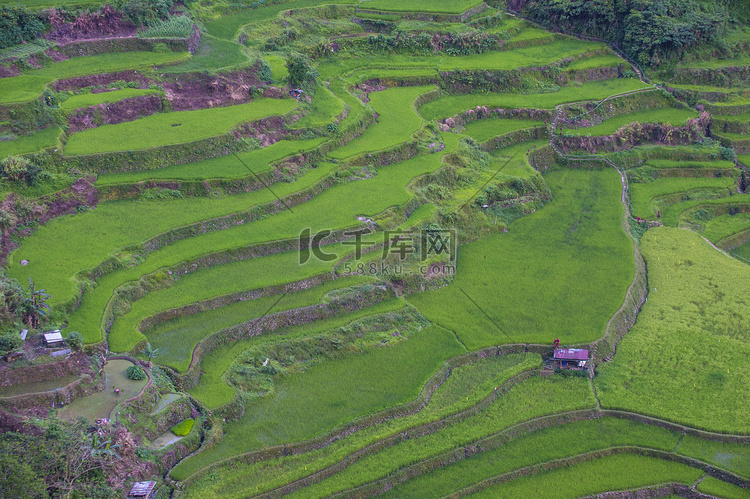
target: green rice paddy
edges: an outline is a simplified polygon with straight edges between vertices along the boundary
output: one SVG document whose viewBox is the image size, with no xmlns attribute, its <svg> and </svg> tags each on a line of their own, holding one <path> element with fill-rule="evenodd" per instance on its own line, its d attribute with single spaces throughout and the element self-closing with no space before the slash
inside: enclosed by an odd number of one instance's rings
<svg viewBox="0 0 750 499">
<path fill-rule="evenodd" d="M 614 170 L 565 170 L 547 173 L 545 180 L 553 194 L 553 201 L 542 209 L 511 224 L 507 234 L 490 235 L 460 248 L 457 265 L 460 270 L 452 285 L 437 291 L 415 294 L 408 299 L 432 321 L 455 332 L 460 340 L 471 350 L 501 343 L 548 343 L 559 337 L 563 344 L 586 343 L 600 337 L 609 318 L 619 307 L 633 275 L 632 244 L 621 229 L 622 205 L 619 200 L 621 186 L 619 176 Z M 552 251 L 563 260 L 548 258 Z"/>
<path fill-rule="evenodd" d="M 105 125 L 80 132 L 71 136 L 65 147 L 65 155 L 75 155 L 96 154 L 149 148 L 190 142 L 217 136 L 225 133 L 240 123 L 245 123 L 269 116 L 282 116 L 296 107 L 296 101 L 289 99 L 262 99 L 257 101 L 230 107 L 156 114 L 133 121 L 112 125 Z"/>
<path fill-rule="evenodd" d="M 28 135 L 15 136 L 12 140 L 4 140 L 0 141 L 0 159 L 14 155 L 20 155 L 34 152 L 53 147 L 61 147 L 60 140 L 62 130 L 58 127 L 50 127 Z"/>
<path fill-rule="evenodd" d="M 128 172 L 100 175 L 97 180 L 97 185 L 104 185 L 139 182 L 149 180 L 200 180 L 253 177 L 272 168 L 273 163 L 283 159 L 315 148 L 324 142 L 325 138 L 294 141 L 281 141 L 263 148 L 244 153 L 238 153 L 239 160 L 233 155 L 222 156 L 197 162 L 178 165 L 172 165 L 154 170 L 139 172 Z"/>
<path fill-rule="evenodd" d="M 747 305 L 744 301 L 746 276 L 750 270 L 746 265 L 715 250 L 698 235 L 687 230 L 666 227 L 649 230 L 642 239 L 642 249 L 649 271 L 649 297 L 634 328 L 621 342 L 613 362 L 600 366 L 600 375 L 594 380 L 603 406 L 641 412 L 665 419 L 720 432 L 743 433 L 750 431 L 748 409 L 741 396 L 750 380 L 746 371 L 740 367 L 742 359 L 750 353 L 749 339 L 745 329 L 741 326 Z M 723 409 L 716 412 L 714 404 L 719 404 Z"/>
<path fill-rule="evenodd" d="M 117 102 L 124 99 L 152 95 L 157 95 L 161 92 L 157 90 L 151 89 L 124 88 L 126 89 L 116 90 L 98 93 L 85 93 L 74 95 L 70 97 L 62 103 L 60 107 L 67 110 L 72 110 L 101 104 Z"/>
<path fill-rule="evenodd" d="M 422 125 L 422 121 L 413 108 L 412 103 L 420 95 L 435 88 L 426 86 L 424 87 L 398 87 L 371 93 L 369 105 L 378 113 L 378 121 L 367 129 L 362 136 L 355 139 L 345 146 L 334 151 L 330 155 L 334 158 L 341 159 L 364 153 L 387 149 L 407 141 Z"/>
<path fill-rule="evenodd" d="M 420 107 L 419 112 L 426 120 L 443 119 L 475 107 L 478 105 L 483 106 L 508 109 L 523 108 L 551 109 L 560 104 L 584 100 L 599 100 L 614 94 L 648 87 L 636 79 L 618 79 L 592 82 L 585 83 L 579 87 L 563 87 L 557 92 L 534 95 L 530 95 L 499 93 L 492 93 L 472 95 L 447 95 Z"/>
<path fill-rule="evenodd" d="M 501 119 L 483 119 L 470 122 L 465 125 L 465 129 L 462 133 L 466 134 L 479 142 L 514 131 L 543 125 L 541 121 L 527 120 Z"/>
<path fill-rule="evenodd" d="M 49 65 L 41 69 L 28 71 L 20 76 L 0 79 L 0 103 L 9 103 L 27 101 L 39 95 L 47 84 L 57 80 L 99 73 L 113 72 L 131 69 L 147 69 L 157 66 L 178 62 L 189 58 L 191 54 L 184 52 L 155 53 L 151 52 L 123 52 L 117 53 L 83 57 L 77 57 Z"/>
<path fill-rule="evenodd" d="M 398 0 L 373 0 L 363 5 L 363 7 L 376 10 L 403 12 L 431 12 L 440 13 L 459 14 L 482 3 L 478 0 L 458 0 L 447 3 L 439 0 L 414 0 L 408 3 L 405 3 Z"/>
<path fill-rule="evenodd" d="M 673 126 L 681 126 L 685 124 L 688 119 L 697 118 L 698 113 L 692 110 L 667 107 L 665 108 L 649 109 L 632 113 L 620 115 L 607 119 L 598 125 L 568 130 L 562 133 L 570 134 L 574 136 L 601 136 L 613 134 L 622 127 L 630 123 L 652 123 L 669 124 Z"/>
<path fill-rule="evenodd" d="M 117 417 L 154 452 L 156 462 L 176 462 L 161 493 L 187 499 L 210 497 L 237 499 L 268 493 L 293 497 L 372 496 L 375 489 L 390 497 L 580 497 L 678 482 L 719 497 L 747 497 L 747 491 L 675 460 L 685 457 L 750 480 L 750 447 L 737 436 L 750 434 L 747 386 L 750 242 L 723 254 L 707 241 L 730 248 L 750 229 L 749 201 L 727 140 L 742 154 L 745 135 L 714 133 L 720 120 L 747 122 L 747 82 L 727 75 L 727 87 L 676 85 L 678 103 L 612 117 L 593 127 L 557 131 L 556 135 L 608 136 L 629 123 L 683 125 L 703 108 L 741 114 L 717 117 L 707 139 L 675 137 L 680 146 L 649 144 L 608 154 L 630 179 L 625 194 L 619 171 L 559 161 L 548 136 L 522 131 L 548 125 L 545 121 L 509 118 L 470 119 L 477 108 L 555 111 L 562 103 L 582 112 L 607 97 L 659 87 L 628 76 L 629 65 L 601 44 L 551 33 L 478 0 L 370 0 L 286 0 L 239 5 L 219 0 L 181 6 L 204 32 L 195 53 L 129 52 L 70 58 L 0 79 L 0 158 L 21 153 L 44 168 L 12 181 L 3 177 L 0 190 L 36 198 L 57 216 L 15 221 L 33 207 L 9 198 L 0 209 L 8 276 L 49 291 L 53 326 L 82 333 L 88 349 L 143 358 L 144 344 L 159 350 L 152 363 L 170 371 L 174 387 L 154 368 L 155 386 L 136 405 L 123 404 L 146 384 L 126 379 L 127 361 L 109 359 L 104 390 L 78 398 L 58 411 L 62 417 Z M 223 83 L 254 95 L 269 82 L 283 98 L 174 112 L 160 86 L 177 78 L 205 83 L 205 98 Z M 76 109 L 157 94 L 165 107 L 155 115 L 70 133 L 67 119 Z M 376 244 L 389 240 L 392 250 L 411 240 L 399 231 L 455 229 L 456 259 L 422 248 L 400 260 Z M 152 169 L 153 162 L 122 172 L 105 166 L 107 155 L 169 154 L 178 145 L 181 157 L 206 159 Z M 355 258 L 356 236 L 319 243 L 330 260 L 295 249 L 302 234 L 353 229 L 371 231 L 361 239 L 371 251 Z M 555 338 L 564 347 L 598 349 L 591 372 L 553 370 L 549 360 Z M 100 74 L 64 95 L 60 111 L 23 107 L 57 80 Z M 96 206 L 75 208 L 83 184 L 64 192 L 81 174 L 80 163 L 102 162 Z M 237 134 L 223 155 L 203 146 L 216 137 L 229 142 L 236 126 L 275 115 L 287 121 Z M 150 86 L 92 93 L 125 70 L 138 70 Z M 77 378 L 61 376 L 55 380 L 0 388 L 2 397 L 54 389 Z M 644 422 L 644 416 L 728 435 L 721 441 Z M 181 443 L 162 431 L 192 416 L 196 423 Z M 691 68 L 726 68 L 745 59 L 687 62 Z M 21 137 L 38 113 L 57 121 Z M 665 225 L 622 227 L 628 214 Z M 348 271 L 399 261 L 399 271 Z M 648 299 L 638 312 L 630 298 L 645 285 Z M 306 89 L 299 101 L 286 97 L 292 83 Z M 286 63 L 300 53 L 307 63 L 299 72 Z M 635 271 L 639 250 L 646 262 L 646 277 Z M 461 124 L 447 132 L 442 120 L 456 116 Z M 603 416 L 599 408 L 633 413 Z M 669 70 L 649 73 L 658 82 Z"/>
</svg>

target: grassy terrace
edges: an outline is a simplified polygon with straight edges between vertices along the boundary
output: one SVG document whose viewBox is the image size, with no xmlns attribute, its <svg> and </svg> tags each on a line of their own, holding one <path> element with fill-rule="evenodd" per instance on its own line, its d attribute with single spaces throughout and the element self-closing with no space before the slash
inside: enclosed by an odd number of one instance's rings
<svg viewBox="0 0 750 499">
<path fill-rule="evenodd" d="M 125 88 L 125 89 L 109 91 L 97 93 L 84 93 L 71 96 L 60 105 L 61 108 L 71 111 L 80 108 L 92 106 L 100 104 L 111 103 L 117 102 L 124 99 L 152 95 L 157 95 L 161 93 L 159 90 L 151 89 L 147 89 Z"/>
<path fill-rule="evenodd" d="M 211 267 L 190 273 L 178 279 L 173 285 L 166 289 L 152 292 L 143 298 L 135 302 L 129 312 L 116 320 L 109 334 L 110 348 L 114 351 L 127 351 L 144 338 L 139 331 L 139 326 L 142 320 L 161 311 L 169 310 L 201 301 L 250 289 L 256 289 L 296 281 L 329 271 L 334 263 L 315 260 L 304 266 L 300 267 L 298 252 L 286 252 L 259 258 L 255 258 Z M 183 342 L 181 355 L 170 355 L 166 363 L 180 370 L 186 370 L 191 350 L 202 337 L 196 336 L 188 337 L 177 331 L 176 338 L 172 340 L 161 338 L 162 341 Z M 273 299 L 261 299 L 256 306 L 246 312 L 248 319 L 258 317 L 276 301 Z M 318 297 L 313 301 L 303 299 L 300 305 L 287 307 L 296 308 L 317 302 Z M 344 248 L 338 245 L 326 251 L 342 253 Z M 159 337 L 160 333 L 149 333 L 149 339 Z M 291 299 L 296 295 L 287 295 Z"/>
<path fill-rule="evenodd" d="M 708 215 L 709 219 L 712 215 L 710 210 L 719 205 L 725 205 L 727 210 L 733 205 L 738 204 L 745 205 L 750 204 L 750 195 L 744 194 L 735 194 L 730 197 L 722 196 L 717 196 L 718 199 L 693 200 L 683 201 L 667 207 L 662 212 L 662 221 L 664 225 L 673 227 L 682 226 L 687 222 L 700 221 Z M 687 215 L 697 216 L 698 220 L 691 220 Z M 703 211 L 696 213 L 695 208 Z"/>
<path fill-rule="evenodd" d="M 682 126 L 690 119 L 698 117 L 698 113 L 693 110 L 664 107 L 666 108 L 650 109 L 617 116 L 605 120 L 601 123 L 593 126 L 574 129 L 563 130 L 562 134 L 569 134 L 575 136 L 602 136 L 612 134 L 627 124 L 635 122 L 642 123 L 653 123 L 670 124 L 674 126 Z"/>
<path fill-rule="evenodd" d="M 326 497 L 336 492 L 346 490 L 386 476 L 402 467 L 455 448 L 468 445 L 483 437 L 489 436 L 515 423 L 541 415 L 553 408 L 562 411 L 589 407 L 593 402 L 593 396 L 584 379 L 565 379 L 545 380 L 533 377 L 510 391 L 485 410 L 448 426 L 436 432 L 417 438 L 406 439 L 387 449 L 361 459 L 337 475 L 289 496 L 294 497 Z"/>
<path fill-rule="evenodd" d="M 319 303 L 326 293 L 367 281 L 357 276 L 353 276 L 329 282 L 313 288 L 292 293 L 282 296 L 272 296 L 239 302 L 219 308 L 185 316 L 161 323 L 145 331 L 145 335 L 154 347 L 160 349 L 164 356 L 159 362 L 181 372 L 185 372 L 190 364 L 192 352 L 196 345 L 211 333 L 272 313 L 304 307 Z M 267 257 L 253 260 L 256 273 L 258 266 L 274 266 L 273 257 Z M 162 310 L 170 297 L 158 296 L 153 298 L 149 295 L 150 302 L 158 301 Z M 200 276 L 205 287 L 209 278 L 213 277 L 210 270 Z M 221 269 L 242 271 L 251 270 L 229 265 L 230 269 Z M 132 312 L 135 316 L 150 304 L 147 304 Z M 129 323 L 134 321 L 125 315 L 122 322 Z M 189 283 L 182 287 L 180 293 L 184 293 Z M 277 274 L 279 280 L 283 283 L 282 274 Z M 235 286 L 240 290 L 244 289 L 241 284 Z M 245 284 L 245 289 L 253 286 Z"/>
<path fill-rule="evenodd" d="M 498 484 L 473 495 L 473 497 L 488 498 L 538 497 L 542 495 L 551 499 L 570 499 L 612 490 L 622 490 L 672 482 L 690 485 L 702 476 L 702 472 L 683 464 L 635 455 L 617 455 L 586 462 L 567 468 L 549 471 L 535 476 L 519 478 L 508 483 Z M 621 470 L 628 470 L 623 474 Z"/>
<path fill-rule="evenodd" d="M 270 116 L 282 116 L 297 107 L 297 101 L 290 99 L 262 99 L 236 106 L 159 114 L 148 116 L 134 121 L 111 125 L 105 125 L 80 132 L 70 137 L 64 151 L 66 155 L 82 155 L 143 149 L 190 142 L 220 135 L 230 130 L 238 124 L 253 121 Z"/>
<path fill-rule="evenodd" d="M 333 476 L 330 482 L 324 481 L 308 491 L 317 496 L 343 489 L 350 482 L 365 483 L 375 477 L 401 466 L 404 461 L 415 462 L 426 457 L 494 433 L 508 426 L 543 413 L 560 401 L 565 400 L 560 408 L 574 409 L 592 406 L 593 400 L 590 390 L 581 379 L 542 380 L 533 378 L 512 389 L 484 410 L 465 419 L 454 419 L 445 429 L 416 438 L 405 440 L 357 462 L 342 473 Z M 316 470 L 334 463 L 368 444 L 405 430 L 455 413 L 476 403 L 490 393 L 494 388 L 522 369 L 528 369 L 532 364 L 520 364 L 516 356 L 458 370 L 456 381 L 449 381 L 435 393 L 436 399 L 420 412 L 403 418 L 390 419 L 356 432 L 326 448 L 294 457 L 283 463 L 276 461 L 256 464 L 250 469 L 246 469 L 244 478 L 237 477 L 245 487 L 257 486 L 261 490 L 272 488 L 274 481 L 281 479 L 283 483 L 297 476 L 305 476 Z M 176 478 L 187 474 L 200 465 L 197 458 L 176 468 L 172 475 Z M 473 379 L 480 383 L 478 387 L 457 391 Z M 421 449 L 409 460 L 409 453 L 416 448 Z M 529 404 L 529 397 L 534 397 L 538 404 Z M 410 340 L 395 346 L 408 345 Z M 225 472 L 236 475 L 230 468 Z"/>
<path fill-rule="evenodd" d="M 482 3 L 480 0 L 455 0 L 447 3 L 439 0 L 413 0 L 407 3 L 397 0 L 374 0 L 360 5 L 363 8 L 375 10 L 402 12 L 425 12 L 436 13 L 459 14 Z"/>
<path fill-rule="evenodd" d="M 378 122 L 372 125 L 359 137 L 342 147 L 329 154 L 333 158 L 341 159 L 364 153 L 386 149 L 401 144 L 409 139 L 421 126 L 423 121 L 413 108 L 412 103 L 418 96 L 436 88 L 431 86 L 422 87 L 397 87 L 377 92 L 370 93 L 370 105 L 378 114 Z"/>
<path fill-rule="evenodd" d="M 531 120 L 497 119 L 483 119 L 470 122 L 465 125 L 465 129 L 462 133 L 471 137 L 479 142 L 514 131 L 533 127 L 543 125 L 543 122 Z"/>
<path fill-rule="evenodd" d="M 746 213 L 740 213 L 734 215 L 726 214 L 711 219 L 705 222 L 702 233 L 703 237 L 713 242 L 717 242 L 724 238 L 743 231 L 750 228 L 750 214 Z"/>
<path fill-rule="evenodd" d="M 560 39 L 544 45 L 522 48 L 511 51 L 491 51 L 460 57 L 445 57 L 440 60 L 439 67 L 441 71 L 482 69 L 487 70 L 511 70 L 523 67 L 537 67 L 547 65 L 569 57 L 574 57 L 589 51 L 602 49 L 605 45 L 573 39 Z"/>
<path fill-rule="evenodd" d="M 127 172 L 101 175 L 97 178 L 96 185 L 126 184 L 148 180 L 197 180 L 252 177 L 253 175 L 267 171 L 272 168 L 273 163 L 288 157 L 311 150 L 323 143 L 326 138 L 316 138 L 307 140 L 293 141 L 283 140 L 264 148 L 244 153 L 237 154 L 242 161 L 238 160 L 234 155 L 228 155 L 192 163 L 177 165 L 171 165 L 160 169 L 141 172 Z M 250 172 L 244 163 L 249 167 Z"/>
<path fill-rule="evenodd" d="M 0 78 L 0 103 L 9 103 L 27 101 L 36 97 L 42 92 L 46 85 L 56 80 L 106 72 L 113 72 L 131 69 L 148 69 L 154 66 L 175 63 L 189 58 L 190 54 L 186 52 L 178 52 L 160 53 L 135 51 L 82 57 L 75 57 L 58 63 L 50 64 L 41 69 L 28 71 L 20 76 L 5 78 Z"/>
<path fill-rule="evenodd" d="M 52 127 L 27 135 L 18 136 L 10 140 L 6 140 L 0 141 L 0 159 L 13 155 L 25 154 L 42 150 L 47 148 L 60 146 L 60 139 L 62 132 L 61 128 L 57 127 Z"/>
<path fill-rule="evenodd" d="M 642 250 L 649 269 L 649 297 L 634 328 L 621 342 L 613 361 L 600 366 L 600 375 L 594 379 L 602 405 L 645 413 L 666 419 L 719 432 L 750 433 L 748 408 L 741 395 L 750 381 L 747 371 L 741 368 L 742 360 L 750 354 L 750 339 L 745 328 L 740 326 L 749 306 L 744 302 L 750 267 L 715 250 L 698 235 L 687 230 L 671 228 L 658 228 L 647 231 L 642 240 Z M 722 406 L 721 412 L 714 410 L 715 404 Z"/>
<path fill-rule="evenodd" d="M 485 397 L 497 386 L 516 374 L 539 365 L 541 361 L 538 355 L 525 354 L 486 358 L 454 369 L 451 375 L 434 393 L 427 406 L 416 414 L 384 421 L 341 439 L 323 449 L 284 459 L 276 459 L 250 465 L 241 471 L 233 466 L 221 466 L 210 474 L 220 476 L 224 485 L 222 492 L 231 497 L 241 497 L 251 491 L 267 490 L 285 482 L 306 476 L 313 472 L 336 462 L 351 453 L 373 442 L 409 428 L 433 421 L 471 407 Z M 197 497 L 201 494 L 209 494 L 218 490 L 217 481 L 210 479 L 210 475 L 198 481 L 189 497 Z M 175 470 L 175 474 L 182 473 L 191 466 Z"/>
<path fill-rule="evenodd" d="M 230 40 L 234 38 L 241 27 L 251 23 L 265 20 L 277 16 L 280 12 L 291 9 L 299 9 L 333 4 L 338 5 L 353 5 L 358 3 L 358 0 L 291 0 L 279 4 L 275 4 L 246 10 L 236 13 L 222 16 L 218 16 L 206 24 L 206 28 L 209 34 L 215 37 Z"/>
<path fill-rule="evenodd" d="M 729 196 L 735 187 L 735 179 L 731 177 L 707 178 L 675 177 L 677 178 L 660 178 L 650 182 L 630 184 L 630 192 L 634 215 L 646 219 L 652 220 L 657 218 L 657 213 L 673 203 L 685 199 L 710 199 L 718 197 Z M 673 195 L 683 193 L 677 200 Z"/>
<path fill-rule="evenodd" d="M 512 223 L 507 234 L 490 235 L 462 247 L 458 255 L 458 272 L 451 286 L 439 290 L 412 295 L 409 299 L 427 318 L 455 332 L 461 341 L 471 350 L 501 343 L 548 343 L 558 336 L 563 344 L 590 342 L 601 336 L 607 321 L 620 306 L 625 292 L 633 277 L 632 244 L 621 228 L 620 178 L 614 170 L 560 170 L 547 173 L 544 178 L 553 193 L 553 200 L 541 210 Z M 552 251 L 557 258 L 549 258 Z"/>
<path fill-rule="evenodd" d="M 416 176 L 433 171 L 441 165 L 441 156 L 437 154 L 430 156 L 421 156 L 411 160 L 379 169 L 380 174 L 372 178 L 332 188 L 305 204 L 267 219 L 179 241 L 152 254 L 139 266 L 117 271 L 105 277 L 91 297 L 84 297 L 83 303 L 70 322 L 81 314 L 87 319 L 74 321 L 89 341 L 99 341 L 100 335 L 90 314 L 100 313 L 116 286 L 166 265 L 171 265 L 202 254 L 254 243 L 296 237 L 304 227 L 311 227 L 312 231 L 358 225 L 355 215 L 374 215 L 392 206 L 404 203 L 410 198 L 403 186 Z M 104 259 L 111 249 L 138 242 L 145 237 L 143 227 L 150 227 L 149 233 L 155 235 L 167 228 L 205 219 L 212 216 L 240 211 L 260 202 L 269 202 L 275 199 L 267 189 L 217 200 L 174 200 L 166 202 L 121 201 L 104 205 L 85 215 L 66 219 L 74 225 L 84 224 L 92 237 L 107 238 L 79 253 L 70 248 L 69 257 L 53 259 L 34 257 L 39 265 L 13 266 L 14 273 L 38 275 L 48 272 L 63 272 L 71 276 L 78 270 L 92 266 Z M 105 230 L 98 221 L 99 216 L 111 216 L 124 217 L 119 231 L 115 234 Z M 72 281 L 59 283 L 54 289 L 56 300 L 71 299 L 74 291 Z M 282 184 L 273 190 L 280 196 L 300 188 L 299 184 Z M 329 170 L 318 168 L 300 180 L 320 178 Z M 454 143 L 446 148 L 445 155 L 456 148 L 457 136 L 448 134 L 445 139 Z M 29 250 L 27 254 L 51 251 L 48 245 Z M 49 224 L 43 229 L 71 230 L 57 224 Z M 91 309 L 86 305 L 87 301 L 93 302 Z M 127 206 L 132 206 L 132 210 L 122 210 Z M 98 211 L 106 206 L 111 209 Z"/>
<path fill-rule="evenodd" d="M 214 409 L 230 402 L 237 392 L 235 388 L 223 380 L 223 375 L 237 360 L 247 348 L 264 344 L 270 340 L 274 342 L 278 341 L 303 338 L 327 332 L 336 328 L 343 327 L 361 318 L 391 313 L 404 309 L 404 302 L 400 299 L 390 299 L 356 311 L 298 326 L 280 328 L 267 335 L 251 337 L 217 348 L 204 357 L 201 363 L 201 377 L 198 385 L 190 389 L 190 393 L 208 407 Z M 355 279 L 345 278 L 343 282 L 352 283 Z M 363 282 L 361 278 L 356 282 Z"/>
<path fill-rule="evenodd" d="M 543 429 L 517 438 L 506 444 L 417 477 L 390 490 L 384 497 L 418 498 L 426 494 L 432 497 L 441 497 L 504 473 L 528 466 L 573 456 L 611 447 L 634 445 L 667 451 L 673 450 L 679 439 L 679 434 L 659 428 L 624 420 L 603 418 L 598 420 L 577 422 Z"/>
<path fill-rule="evenodd" d="M 424 118 L 429 120 L 446 118 L 475 107 L 478 105 L 491 107 L 511 109 L 518 108 L 528 108 L 551 109 L 560 104 L 584 100 L 599 100 L 614 94 L 649 87 L 636 79 L 618 79 L 592 82 L 583 84 L 579 87 L 563 87 L 557 92 L 545 94 L 530 95 L 499 93 L 493 93 L 470 95 L 446 95 L 419 108 L 419 112 Z"/>
<path fill-rule="evenodd" d="M 248 406 L 245 415 L 239 420 L 226 426 L 224 439 L 217 445 L 182 463 L 173 472 L 173 477 L 186 476 L 213 462 L 266 446 L 307 439 L 352 419 L 412 400 L 444 361 L 465 351 L 449 331 L 433 326 L 413 334 L 406 340 L 389 347 L 372 349 L 363 353 L 313 366 L 302 376 L 293 375 L 280 380 L 274 394 L 259 400 Z M 305 417 L 312 411 L 321 416 L 314 418 Z"/>
<path fill-rule="evenodd" d="M 615 55 L 601 55 L 592 57 L 584 58 L 574 61 L 564 68 L 569 71 L 606 67 L 615 67 L 622 64 L 627 65 L 627 63 L 621 58 Z"/>
<path fill-rule="evenodd" d="M 174 388 L 154 369 L 160 417 L 184 417 L 190 403 L 201 409 L 194 432 L 180 443 L 155 452 L 155 461 L 177 458 L 161 493 L 185 499 L 207 498 L 372 496 L 377 485 L 386 497 L 584 497 L 676 482 L 719 497 L 746 497 L 748 492 L 674 460 L 684 456 L 750 480 L 750 445 L 718 441 L 644 422 L 636 416 L 650 416 L 709 431 L 750 435 L 748 397 L 750 242 L 723 255 L 706 241 L 727 247 L 750 227 L 750 195 L 737 192 L 739 170 L 716 139 L 669 147 L 660 140 L 608 156 L 625 167 L 634 215 L 666 225 L 630 234 L 622 227 L 626 211 L 620 174 L 613 168 L 578 168 L 559 162 L 543 130 L 543 120 L 487 117 L 441 133 L 437 122 L 477 108 L 555 112 L 559 105 L 581 110 L 607 98 L 657 88 L 630 77 L 595 80 L 631 68 L 604 45 L 547 32 L 480 0 L 287 0 L 240 3 L 217 0 L 182 5 L 203 33 L 197 53 L 132 52 L 75 58 L 0 80 L 1 123 L 0 157 L 59 148 L 63 158 L 33 155 L 45 169 L 33 186 L 34 169 L 21 179 L 0 178 L 0 193 L 15 192 L 73 213 L 38 223 L 25 219 L 30 206 L 8 199 L 0 212 L 8 275 L 25 284 L 29 278 L 51 295 L 51 326 L 81 333 L 88 347 L 142 357 L 146 341 L 160 352 L 153 364 L 173 371 Z M 227 107 L 163 113 L 65 135 L 64 123 L 17 138 L 12 132 L 33 120 L 48 123 L 47 110 L 24 104 L 56 80 L 92 74 L 82 85 L 105 86 L 126 68 L 144 73 L 155 83 L 183 80 L 173 91 L 208 100 L 223 85 L 255 94 L 257 85 L 303 86 L 312 99 L 266 98 Z M 296 117 L 294 124 L 275 119 L 244 141 L 245 152 L 150 170 L 101 174 L 96 181 L 100 203 L 76 210 L 78 191 L 61 192 L 80 176 L 76 165 L 117 154 L 166 153 L 168 145 L 199 158 L 208 139 L 228 136 L 238 125 L 269 117 Z M 435 229 L 457 229 L 457 257 L 445 276 L 433 271 L 444 258 L 418 249 L 403 262 L 377 247 L 355 260 L 352 240 L 321 243 L 329 262 L 294 247 L 304 232 L 373 228 L 363 241 L 378 244 L 395 229 Z M 680 85 L 674 102 L 612 118 L 590 128 L 561 130 L 563 134 L 605 136 L 630 123 L 686 124 L 700 103 L 719 121 L 749 121 L 749 114 L 725 115 L 703 100 L 729 100 L 726 112 L 744 112 L 748 98 L 732 77 L 732 89 Z M 568 347 L 610 346 L 613 334 L 629 327 L 612 353 L 597 351 L 594 377 L 545 369 L 553 339 Z M 82 108 L 165 94 L 157 87 L 64 94 L 60 119 Z M 114 412 L 133 433 L 151 441 L 157 397 L 150 390 L 136 405 L 119 404 Z M 629 287 L 640 293 L 643 275 L 634 280 L 634 249 L 646 259 L 648 299 L 635 318 Z M 59 413 L 69 418 L 98 406 L 94 396 L 82 396 Z M 305 55 L 304 77 L 317 80 L 314 93 L 286 65 L 295 54 Z M 57 387 L 71 379 L 3 388 L 7 394 Z M 491 77 L 517 91 L 488 92 L 479 82 Z M 654 100 L 652 93 L 627 97 L 635 110 Z M 711 70 L 745 61 L 739 58 L 697 65 Z M 669 80 L 669 64 L 652 70 L 654 81 Z M 113 385 L 98 394 L 117 404 Z M 606 417 L 598 408 L 634 412 Z M 383 90 L 363 93 L 365 82 Z M 170 396 L 182 400 L 169 409 Z M 416 155 L 399 161 L 401 151 Z"/>
</svg>

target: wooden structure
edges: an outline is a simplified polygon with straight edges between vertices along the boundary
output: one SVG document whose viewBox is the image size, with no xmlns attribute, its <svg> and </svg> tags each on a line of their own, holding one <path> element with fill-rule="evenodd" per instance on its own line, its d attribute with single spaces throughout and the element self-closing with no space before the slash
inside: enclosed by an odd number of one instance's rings
<svg viewBox="0 0 750 499">
<path fill-rule="evenodd" d="M 589 351 L 585 349 L 558 349 L 554 349 L 553 362 L 556 368 L 565 369 L 586 369 L 588 364 Z"/>
<path fill-rule="evenodd" d="M 24 352 L 22 351 L 15 351 L 7 353 L 4 357 L 3 357 L 6 362 L 12 362 L 16 360 L 24 358 Z"/>
<path fill-rule="evenodd" d="M 146 482 L 138 482 L 134 483 L 127 497 L 129 499 L 139 499 L 143 498 L 148 499 L 152 499 L 155 494 L 155 488 L 158 482 L 152 481 L 148 481 Z"/>
<path fill-rule="evenodd" d="M 43 338 L 44 344 L 48 347 L 52 347 L 63 346 L 65 343 L 63 338 L 59 330 L 51 331 L 43 334 Z"/>
</svg>

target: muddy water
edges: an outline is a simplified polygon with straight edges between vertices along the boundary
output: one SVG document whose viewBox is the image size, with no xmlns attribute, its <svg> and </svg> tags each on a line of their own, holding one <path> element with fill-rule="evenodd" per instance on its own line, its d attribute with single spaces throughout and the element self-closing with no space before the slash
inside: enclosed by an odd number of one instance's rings
<svg viewBox="0 0 750 499">
<path fill-rule="evenodd" d="M 126 369 L 134 364 L 126 360 L 111 360 L 105 365 L 104 370 L 106 377 L 106 386 L 104 390 L 85 397 L 79 398 L 59 410 L 58 416 L 64 419 L 72 419 L 82 416 L 92 423 L 99 418 L 109 418 L 110 414 L 117 404 L 129 398 L 136 396 L 147 382 L 148 378 L 138 381 L 131 380 L 127 377 Z M 120 393 L 115 395 L 115 388 L 120 388 Z"/>
</svg>

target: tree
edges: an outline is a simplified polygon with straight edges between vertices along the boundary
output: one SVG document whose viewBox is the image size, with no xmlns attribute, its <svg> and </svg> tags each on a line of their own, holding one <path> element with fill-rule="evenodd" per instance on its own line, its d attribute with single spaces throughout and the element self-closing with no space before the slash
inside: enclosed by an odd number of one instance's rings
<svg viewBox="0 0 750 499">
<path fill-rule="evenodd" d="M 111 446 L 111 440 L 101 441 L 96 434 L 91 435 L 87 432 L 88 424 L 85 419 L 79 418 L 71 422 L 63 421 L 54 417 L 47 421 L 45 436 L 45 449 L 48 454 L 48 464 L 43 468 L 48 486 L 58 491 L 59 496 L 69 499 L 73 493 L 79 491 L 85 496 L 87 490 L 96 482 L 104 479 L 104 471 L 110 468 L 119 457 Z"/>
<path fill-rule="evenodd" d="M 146 346 L 142 352 L 144 354 L 148 357 L 148 368 L 152 370 L 152 359 L 158 355 L 159 353 L 159 349 L 154 349 L 151 345 L 149 341 Z"/>
<path fill-rule="evenodd" d="M 46 302 L 51 296 L 47 294 L 45 289 L 40 290 L 36 290 L 35 285 L 31 277 L 29 279 L 29 287 L 26 291 L 22 302 L 20 308 L 23 320 L 30 328 L 37 328 L 40 322 L 40 318 L 45 317 L 51 310 L 49 306 Z"/>
<path fill-rule="evenodd" d="M 101 438 L 96 434 L 88 433 L 89 426 L 85 419 L 80 418 L 75 421 L 63 421 L 54 416 L 41 423 L 43 434 L 30 435 L 8 432 L 0 435 L 0 499 L 11 498 L 40 498 L 115 497 L 106 482 L 107 473 L 113 473 L 117 461 L 121 458 L 115 453 L 116 445 L 111 445 L 108 435 Z"/>
<path fill-rule="evenodd" d="M 301 55 L 297 54 L 287 60 L 287 67 L 289 75 L 288 80 L 290 86 L 303 89 L 308 95 L 314 95 L 316 85 L 317 85 L 319 74 L 312 64 L 309 59 Z"/>
<path fill-rule="evenodd" d="M 0 326 L 5 327 L 12 325 L 17 319 L 16 315 L 24 298 L 25 294 L 23 289 L 16 279 L 10 277 L 0 271 Z"/>
<path fill-rule="evenodd" d="M 21 5 L 12 6 L 3 4 L 0 8 L 0 49 L 23 43 L 35 39 L 44 29 L 44 25 L 39 15 L 31 12 L 25 7 Z"/>
<path fill-rule="evenodd" d="M 15 433 L 6 433 L 0 441 L 0 499 L 31 498 L 49 498 L 44 480 L 38 473 L 35 460 L 29 460 L 24 449 L 30 447 L 30 437 Z"/>
</svg>

